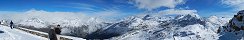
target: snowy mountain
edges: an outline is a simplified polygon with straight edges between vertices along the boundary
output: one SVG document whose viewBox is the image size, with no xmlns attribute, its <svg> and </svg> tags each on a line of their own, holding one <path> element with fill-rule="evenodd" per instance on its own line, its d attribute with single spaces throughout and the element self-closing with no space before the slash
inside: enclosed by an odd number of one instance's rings
<svg viewBox="0 0 244 40">
<path fill-rule="evenodd" d="M 173 21 L 175 24 L 173 25 L 180 25 L 182 27 L 189 25 L 198 24 L 205 25 L 204 19 L 203 21 L 199 16 L 199 15 L 193 13 L 193 14 L 180 15 L 176 17 Z"/>
<path fill-rule="evenodd" d="M 191 14 L 178 15 L 174 16 L 167 15 L 159 16 L 152 15 L 136 16 L 131 16 L 120 21 L 114 22 L 111 23 L 111 22 L 104 21 L 103 19 L 92 17 L 85 20 L 78 19 L 66 19 L 53 23 L 42 21 L 41 19 L 35 18 L 31 18 L 27 20 L 21 22 L 18 24 L 29 26 L 33 26 L 37 28 L 40 28 L 45 27 L 48 25 L 55 25 L 60 24 L 62 28 L 62 35 L 67 35 L 85 38 L 90 39 L 102 39 L 121 40 L 163 40 L 161 39 L 170 40 L 212 40 L 223 39 L 221 38 L 225 36 L 220 36 L 224 33 L 218 34 L 218 28 L 223 28 L 221 27 L 227 25 L 228 22 L 230 18 L 223 17 L 211 16 L 207 18 L 203 18 L 199 16 L 199 15 L 195 13 L 191 13 Z"/>
<path fill-rule="evenodd" d="M 59 25 L 57 24 L 62 25 L 62 27 L 70 26 L 73 27 L 77 27 L 82 25 L 80 24 L 82 24 L 80 19 L 66 19 L 59 21 L 53 24 L 54 25 Z"/>
<path fill-rule="evenodd" d="M 243 31 L 244 33 L 243 29 L 244 31 L 244 27 L 243 23 L 244 25 L 243 20 L 244 22 L 243 18 L 244 14 L 244 10 L 240 11 L 239 11 L 236 16 L 235 14 L 234 17 L 230 20 L 229 21 L 227 24 L 228 25 L 223 26 L 219 28 L 220 33 L 218 33 L 222 36 L 220 36 L 221 40 L 244 40 L 243 36 L 244 37 Z"/>
<path fill-rule="evenodd" d="M 69 19 L 63 20 L 59 22 L 55 22 L 57 23 L 53 25 L 55 25 L 60 24 L 62 28 L 61 30 L 62 30 L 61 34 L 66 35 L 76 36 L 79 37 L 84 37 L 82 38 L 86 37 L 86 35 L 90 34 L 96 31 L 106 27 L 107 26 L 111 24 L 112 23 L 102 21 L 102 20 L 98 18 L 94 18 L 92 17 L 90 18 L 85 20 L 83 19 L 84 20 L 78 19 Z"/>
<path fill-rule="evenodd" d="M 179 15 L 174 18 L 175 19 L 165 20 L 160 20 L 161 17 L 155 17 L 151 17 L 154 15 L 147 15 L 144 17 L 133 17 L 122 21 L 118 23 L 114 24 L 114 26 L 110 26 L 110 28 L 106 29 L 104 34 L 106 33 L 113 34 L 118 34 L 114 36 L 116 37 L 112 37 L 111 39 L 122 40 L 127 40 L 131 39 L 136 40 L 159 40 L 164 39 L 175 40 L 173 39 L 180 40 L 217 40 L 219 36 L 218 35 L 216 32 L 218 30 L 213 30 L 211 29 L 215 29 L 219 28 L 215 26 L 211 26 L 211 27 L 215 27 L 216 28 L 208 28 L 210 27 L 209 25 L 210 24 L 212 25 L 212 21 L 210 20 L 205 19 L 200 17 L 196 14 L 192 13 L 194 14 Z M 215 24 L 218 25 L 220 27 L 223 24 Z M 107 35 L 100 34 L 103 36 L 107 36 Z M 211 17 L 209 19 L 213 18 L 215 17 Z M 154 20 L 154 19 L 158 19 L 159 20 Z M 221 19 L 217 19 L 215 20 L 219 20 Z M 164 17 L 162 17 L 162 18 L 166 18 Z M 118 29 L 119 31 L 119 32 L 117 31 Z M 147 20 L 142 20 L 145 19 Z M 139 25 L 136 25 L 137 24 Z"/>
<path fill-rule="evenodd" d="M 25 20 L 18 23 L 19 24 L 23 26 L 32 26 L 36 28 L 46 28 L 47 26 L 47 22 L 40 20 L 42 19 L 35 18 L 31 18 L 26 20 Z"/>
</svg>

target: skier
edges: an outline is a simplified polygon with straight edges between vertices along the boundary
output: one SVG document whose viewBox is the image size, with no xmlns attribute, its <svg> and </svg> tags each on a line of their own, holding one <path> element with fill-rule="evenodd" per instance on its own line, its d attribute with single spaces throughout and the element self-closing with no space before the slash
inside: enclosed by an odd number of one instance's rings
<svg viewBox="0 0 244 40">
<path fill-rule="evenodd" d="M 13 22 L 11 20 L 10 25 L 11 30 L 13 27 Z"/>
</svg>

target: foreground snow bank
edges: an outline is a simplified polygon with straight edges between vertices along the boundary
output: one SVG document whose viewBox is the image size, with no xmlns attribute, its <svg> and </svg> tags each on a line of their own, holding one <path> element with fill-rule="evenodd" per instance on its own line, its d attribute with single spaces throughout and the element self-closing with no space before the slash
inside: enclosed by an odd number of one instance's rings
<svg viewBox="0 0 244 40">
<path fill-rule="evenodd" d="M 43 37 L 48 38 L 48 33 L 38 31 L 24 28 L 18 27 L 18 29 L 31 33 L 34 35 L 42 36 Z M 69 40 L 67 39 L 80 40 L 86 40 L 86 39 L 74 37 L 61 35 L 56 35 L 60 37 L 60 39 L 67 40 L 65 39 Z"/>
<path fill-rule="evenodd" d="M 27 33 L 23 31 L 21 31 L 17 29 L 10 29 L 9 27 L 0 25 L 0 31 L 3 31 L 3 33 L 0 33 L 1 37 L 0 35 L 0 40 L 49 40 L 47 38 L 36 36 L 29 33 Z"/>
</svg>

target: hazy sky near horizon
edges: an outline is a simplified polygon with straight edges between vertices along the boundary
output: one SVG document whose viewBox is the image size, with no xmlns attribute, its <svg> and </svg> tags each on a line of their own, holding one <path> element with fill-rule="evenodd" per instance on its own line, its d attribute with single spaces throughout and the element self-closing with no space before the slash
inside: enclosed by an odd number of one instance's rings
<svg viewBox="0 0 244 40">
<path fill-rule="evenodd" d="M 167 13 L 178 14 L 184 14 L 184 12 L 187 12 L 192 11 L 196 12 L 201 16 L 205 17 L 213 15 L 232 15 L 239 11 L 240 10 L 244 9 L 244 7 L 240 7 L 243 6 L 244 6 L 244 0 L 1 0 L 0 3 L 0 13 L 19 12 L 24 12 L 28 11 L 32 9 L 39 10 L 41 10 L 49 12 L 81 12 L 85 14 L 92 15 L 107 15 L 105 14 L 112 15 L 121 15 L 125 16 L 148 12 L 167 14 Z M 179 13 L 179 11 L 181 12 L 183 13 Z M 171 12 L 168 12 L 169 11 Z"/>
</svg>

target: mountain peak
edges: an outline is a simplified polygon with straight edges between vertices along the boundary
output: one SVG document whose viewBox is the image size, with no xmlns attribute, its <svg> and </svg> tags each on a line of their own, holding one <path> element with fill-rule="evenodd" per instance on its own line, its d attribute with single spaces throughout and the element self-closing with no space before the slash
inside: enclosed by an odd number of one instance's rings
<svg viewBox="0 0 244 40">
<path fill-rule="evenodd" d="M 244 12 L 244 10 L 242 10 L 237 13 L 239 14 L 243 14 Z"/>
<path fill-rule="evenodd" d="M 141 19 L 146 20 L 148 20 L 150 17 L 150 15 L 146 15 Z"/>
<path fill-rule="evenodd" d="M 199 24 L 204 25 L 206 23 L 201 19 L 200 18 L 198 14 L 193 14 L 195 13 L 192 14 L 180 15 L 175 18 L 173 22 L 176 24 L 180 25 L 180 26 L 184 27 L 188 25 Z"/>
<path fill-rule="evenodd" d="M 216 16 L 211 16 L 207 19 L 211 20 L 215 20 L 219 18 Z"/>
<path fill-rule="evenodd" d="M 37 18 L 31 18 L 25 21 L 28 22 L 35 22 L 42 23 L 43 21 Z"/>
<path fill-rule="evenodd" d="M 191 14 L 180 15 L 175 18 L 176 19 L 189 19 L 193 18 L 200 19 L 200 16 L 198 14 L 193 13 Z"/>
</svg>

